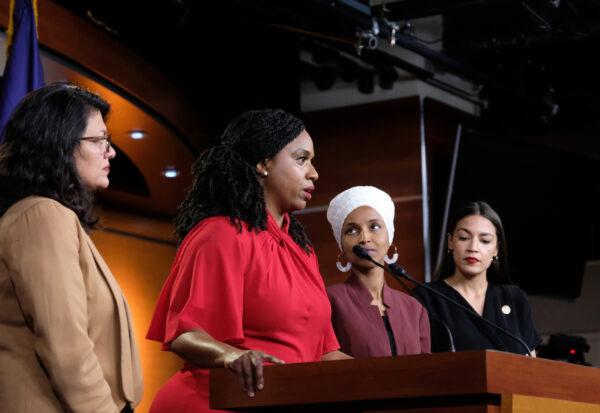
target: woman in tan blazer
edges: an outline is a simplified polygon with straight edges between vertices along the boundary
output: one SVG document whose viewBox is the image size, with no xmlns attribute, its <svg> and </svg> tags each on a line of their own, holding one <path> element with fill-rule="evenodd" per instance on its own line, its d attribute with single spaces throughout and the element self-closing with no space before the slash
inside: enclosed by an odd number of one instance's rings
<svg viewBox="0 0 600 413">
<path fill-rule="evenodd" d="M 22 412 L 112 412 L 131 411 L 140 402 L 142 386 L 138 354 L 129 310 L 121 289 L 86 232 L 97 222 L 92 215 L 93 192 L 108 186 L 109 162 L 115 155 L 104 121 L 110 109 L 108 103 L 98 96 L 71 84 L 54 84 L 31 93 L 17 106 L 6 127 L 0 152 L 0 410 L 5 413 Z"/>
</svg>

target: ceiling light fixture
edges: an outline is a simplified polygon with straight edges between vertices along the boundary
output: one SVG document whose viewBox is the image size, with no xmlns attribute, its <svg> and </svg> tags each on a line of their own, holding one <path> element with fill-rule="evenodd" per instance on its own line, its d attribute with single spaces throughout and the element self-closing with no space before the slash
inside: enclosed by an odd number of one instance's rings
<svg viewBox="0 0 600 413">
<path fill-rule="evenodd" d="M 167 178 L 170 179 L 176 178 L 176 177 L 180 175 L 180 171 L 176 168 L 173 166 L 168 166 L 162 171 L 162 175 Z"/>
<path fill-rule="evenodd" d="M 144 138 L 147 136 L 147 132 L 146 132 L 142 130 L 133 130 L 129 132 L 130 137 L 135 140 L 139 140 Z"/>
</svg>

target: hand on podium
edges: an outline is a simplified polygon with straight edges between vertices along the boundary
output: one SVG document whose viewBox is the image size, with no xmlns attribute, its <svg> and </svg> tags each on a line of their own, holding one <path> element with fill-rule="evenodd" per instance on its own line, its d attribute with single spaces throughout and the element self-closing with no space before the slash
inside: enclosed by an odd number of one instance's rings
<svg viewBox="0 0 600 413">
<path fill-rule="evenodd" d="M 249 397 L 254 397 L 255 392 L 264 388 L 263 365 L 264 360 L 276 364 L 285 364 L 285 362 L 274 356 L 265 353 L 261 351 L 251 350 L 234 350 L 224 355 L 224 363 L 225 367 L 235 373 L 243 390 L 247 393 Z"/>
</svg>

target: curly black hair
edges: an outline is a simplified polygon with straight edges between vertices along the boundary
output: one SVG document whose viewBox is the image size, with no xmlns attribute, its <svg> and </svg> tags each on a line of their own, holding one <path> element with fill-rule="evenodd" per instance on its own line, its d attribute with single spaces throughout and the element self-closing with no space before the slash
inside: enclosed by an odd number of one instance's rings
<svg viewBox="0 0 600 413">
<path fill-rule="evenodd" d="M 267 212 L 263 188 L 257 178 L 255 166 L 259 163 L 273 157 L 286 145 L 299 135 L 305 128 L 301 120 L 282 110 L 265 109 L 245 112 L 232 121 L 226 129 L 219 144 L 203 152 L 195 162 L 192 169 L 194 180 L 186 198 L 178 208 L 178 213 L 174 221 L 177 234 L 181 242 L 191 229 L 204 219 L 218 215 L 229 216 L 231 222 L 241 233 L 244 222 L 249 230 L 266 230 L 267 222 Z M 307 253 L 311 253 L 312 247 L 302 225 L 290 214 L 289 234 Z"/>
<path fill-rule="evenodd" d="M 108 115 L 111 106 L 101 97 L 72 83 L 56 83 L 41 88 L 27 95 L 16 107 L 3 131 L 3 143 L 0 147 L 0 217 L 15 203 L 30 195 L 44 196 L 55 200 L 75 212 L 84 228 L 90 229 L 98 222 L 92 215 L 93 201 L 93 193 L 86 189 L 75 168 L 74 151 L 79 144 L 85 130 L 90 115 L 93 110 L 99 110 L 104 120 Z"/>
</svg>

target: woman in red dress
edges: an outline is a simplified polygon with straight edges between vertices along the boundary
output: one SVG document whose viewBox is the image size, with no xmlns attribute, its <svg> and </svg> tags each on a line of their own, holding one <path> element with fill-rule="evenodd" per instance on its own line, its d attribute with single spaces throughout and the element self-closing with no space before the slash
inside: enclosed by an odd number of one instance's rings
<svg viewBox="0 0 600 413">
<path fill-rule="evenodd" d="M 318 175 L 312 161 L 314 154 L 313 143 L 300 120 L 284 111 L 268 109 L 246 112 L 231 122 L 218 145 L 200 155 L 193 168 L 195 181 L 175 220 L 176 230 L 182 241 L 160 296 L 147 337 L 163 343 L 163 349 L 172 351 L 185 360 L 184 367 L 161 388 L 154 399 L 150 412 L 210 412 L 208 404 L 208 369 L 224 367 L 237 374 L 243 390 L 251 397 L 264 386 L 262 363 L 294 363 L 343 358 L 330 322 L 331 310 L 313 249 L 302 227 L 290 213 L 304 208 L 311 198 Z"/>
</svg>

